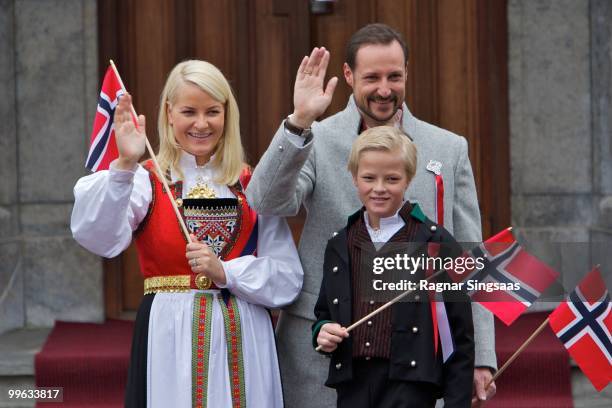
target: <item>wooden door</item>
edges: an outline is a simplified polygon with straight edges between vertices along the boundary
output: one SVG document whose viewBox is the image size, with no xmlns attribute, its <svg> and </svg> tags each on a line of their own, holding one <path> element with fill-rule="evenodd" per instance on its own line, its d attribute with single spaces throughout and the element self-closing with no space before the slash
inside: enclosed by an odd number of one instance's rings
<svg viewBox="0 0 612 408">
<path fill-rule="evenodd" d="M 133 94 L 136 109 L 148 117 L 148 134 L 153 146 L 157 145 L 156 123 L 160 92 L 167 74 L 176 63 L 189 58 L 205 59 L 218 66 L 232 84 L 240 107 L 242 138 L 250 163 L 255 165 L 267 147 L 282 118 L 291 112 L 294 75 L 301 58 L 317 45 L 327 46 L 331 53 L 329 76 L 337 75 L 341 80 L 330 107 L 324 116 L 342 110 L 350 93 L 341 73 L 346 41 L 359 27 L 371 22 L 387 23 L 405 35 L 410 48 L 407 103 L 413 113 L 420 118 L 465 136 L 469 141 L 470 155 L 478 189 L 485 237 L 509 225 L 509 174 L 506 1 L 468 0 L 339 0 L 331 3 L 303 0 L 108 0 L 98 2 L 99 46 L 99 70 L 101 78 L 111 57 L 115 60 L 129 91 Z M 134 249 L 130 248 L 120 257 L 105 262 L 105 293 L 107 316 L 112 317 L 129 315 L 137 306 L 142 295 L 142 282 Z M 290 220 L 295 237 L 300 234 L 302 215 Z"/>
</svg>

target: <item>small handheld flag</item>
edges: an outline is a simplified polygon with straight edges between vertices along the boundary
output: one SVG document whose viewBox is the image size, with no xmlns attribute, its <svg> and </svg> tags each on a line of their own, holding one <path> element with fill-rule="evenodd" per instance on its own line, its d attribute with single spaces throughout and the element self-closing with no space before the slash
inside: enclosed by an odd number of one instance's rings
<svg viewBox="0 0 612 408">
<path fill-rule="evenodd" d="M 598 391 L 603 390 L 612 380 L 612 308 L 609 294 L 598 268 L 594 268 L 569 295 L 567 299 L 558 306 L 549 317 L 549 323 L 552 329 L 567 349 L 571 356 Z"/>
<path fill-rule="evenodd" d="M 449 270 L 449 276 L 455 281 L 470 282 L 475 289 L 468 289 L 468 295 L 494 314 L 507 325 L 511 325 L 558 277 L 558 273 L 529 253 L 518 244 L 510 229 L 506 229 L 471 250 L 462 256 L 481 260 L 484 266 L 479 269 L 473 269 L 461 275 Z"/>
<path fill-rule="evenodd" d="M 113 123 L 115 109 L 118 103 L 118 98 L 124 94 L 120 81 L 117 77 L 114 70 L 109 66 L 104 76 L 90 140 L 90 146 L 88 155 L 85 166 L 93 172 L 108 169 L 111 162 L 118 157 L 118 152 L 115 137 L 115 133 Z"/>
</svg>

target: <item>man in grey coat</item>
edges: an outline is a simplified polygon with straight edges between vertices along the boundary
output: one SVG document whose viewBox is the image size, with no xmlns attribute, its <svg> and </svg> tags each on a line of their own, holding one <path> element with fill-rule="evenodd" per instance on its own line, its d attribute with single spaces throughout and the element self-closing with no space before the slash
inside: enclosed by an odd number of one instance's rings
<svg viewBox="0 0 612 408">
<path fill-rule="evenodd" d="M 315 48 L 310 56 L 304 57 L 297 73 L 294 94 L 294 112 L 281 125 L 254 172 L 246 192 L 250 203 L 258 212 L 265 215 L 295 216 L 303 204 L 308 213 L 298 248 L 305 273 L 302 292 L 295 303 L 281 313 L 277 328 L 278 348 L 286 407 L 335 407 L 335 394 L 322 386 L 329 365 L 327 360 L 312 349 L 310 329 L 314 319 L 313 310 L 321 284 L 324 248 L 331 235 L 346 224 L 347 217 L 361 207 L 347 165 L 349 152 L 353 141 L 364 128 L 386 124 L 400 126 L 414 141 L 418 150 L 418 168 L 405 197 L 419 205 L 428 217 L 439 222 L 442 217 L 444 226 L 461 242 L 480 242 L 482 238 L 478 202 L 465 138 L 417 119 L 410 112 L 404 102 L 408 52 L 402 37 L 388 26 L 381 24 L 370 24 L 352 35 L 347 48 L 347 60 L 343 67 L 344 77 L 353 92 L 344 110 L 320 122 L 314 122 L 329 105 L 338 80 L 334 77 L 323 87 L 330 53 L 323 48 Z M 478 407 L 495 394 L 495 385 L 485 388 L 496 368 L 493 319 L 489 312 L 476 303 L 473 307 L 476 349 L 474 384 Z M 443 185 L 443 210 L 437 194 L 442 193 L 440 181 Z"/>
</svg>

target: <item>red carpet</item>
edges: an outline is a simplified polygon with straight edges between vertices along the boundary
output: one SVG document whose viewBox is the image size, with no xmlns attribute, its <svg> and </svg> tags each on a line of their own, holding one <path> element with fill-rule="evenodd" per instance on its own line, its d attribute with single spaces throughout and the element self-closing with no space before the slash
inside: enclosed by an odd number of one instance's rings
<svg viewBox="0 0 612 408">
<path fill-rule="evenodd" d="M 109 408 L 123 407 L 123 402 L 133 327 L 133 322 L 118 320 L 109 320 L 103 324 L 57 322 L 41 351 L 35 357 L 36 386 L 41 387 L 64 387 L 63 403 L 44 403 L 36 405 L 42 408 L 59 407 L 86 407 Z"/>
<path fill-rule="evenodd" d="M 497 393 L 495 398 L 486 406 L 492 408 L 565 408 L 573 407 L 570 376 L 569 357 L 565 349 L 548 325 L 497 380 Z M 549 312 L 525 314 L 509 327 L 496 319 L 496 346 L 499 368 L 509 358 L 546 318 Z"/>
</svg>

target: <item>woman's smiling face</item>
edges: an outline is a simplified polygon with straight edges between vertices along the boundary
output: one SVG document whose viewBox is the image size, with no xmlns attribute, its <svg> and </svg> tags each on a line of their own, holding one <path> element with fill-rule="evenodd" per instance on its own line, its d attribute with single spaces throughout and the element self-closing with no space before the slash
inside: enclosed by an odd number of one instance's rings
<svg viewBox="0 0 612 408">
<path fill-rule="evenodd" d="M 175 100 L 168 103 L 168 118 L 174 132 L 175 139 L 182 149 L 195 156 L 198 165 L 206 164 L 215 152 L 218 144 L 224 133 L 225 113 L 224 105 L 213 98 L 197 86 L 191 83 L 183 83 L 177 88 Z"/>
</svg>

